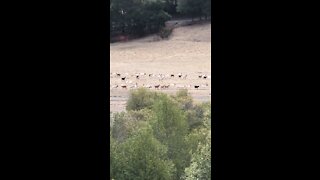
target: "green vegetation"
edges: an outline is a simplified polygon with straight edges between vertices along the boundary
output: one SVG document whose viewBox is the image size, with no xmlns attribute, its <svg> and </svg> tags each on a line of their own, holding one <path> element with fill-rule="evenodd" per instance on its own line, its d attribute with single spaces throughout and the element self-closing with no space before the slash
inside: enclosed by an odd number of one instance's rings
<svg viewBox="0 0 320 180">
<path fill-rule="evenodd" d="M 163 39 L 169 38 L 169 37 L 171 34 L 173 30 L 172 28 L 162 28 L 160 31 L 159 36 Z"/>
<path fill-rule="evenodd" d="M 211 14 L 211 0 L 178 0 L 178 2 L 177 11 L 183 14 L 185 14 L 192 17 L 192 18 L 196 17 L 200 17 L 200 19 L 204 16 L 206 20 Z"/>
<path fill-rule="evenodd" d="M 171 31 L 170 29 L 164 29 L 165 22 L 169 20 L 173 17 L 180 16 L 182 15 L 186 17 L 204 17 L 206 18 L 211 15 L 211 0 L 110 0 L 110 37 L 114 37 L 119 35 L 142 36 L 146 34 L 155 33 L 159 32 L 161 29 L 160 35 L 164 37 L 168 37 Z"/>
<path fill-rule="evenodd" d="M 132 92 L 129 99 L 126 112 L 118 113 L 113 114 L 114 123 L 111 127 L 110 134 L 111 149 L 110 150 L 110 170 L 111 174 L 110 179 L 121 180 L 141 179 L 142 180 L 157 179 L 161 180 L 182 179 L 210 179 L 211 175 L 211 103 L 195 104 L 186 90 L 180 91 L 173 97 L 163 93 L 154 92 L 144 89 L 139 89 Z"/>
<path fill-rule="evenodd" d="M 157 32 L 160 28 L 164 26 L 165 21 L 169 20 L 171 17 L 168 13 L 164 11 L 165 3 L 161 0 L 111 0 L 110 5 L 110 35 L 124 34 L 135 35 L 141 36 L 140 35 Z"/>
</svg>

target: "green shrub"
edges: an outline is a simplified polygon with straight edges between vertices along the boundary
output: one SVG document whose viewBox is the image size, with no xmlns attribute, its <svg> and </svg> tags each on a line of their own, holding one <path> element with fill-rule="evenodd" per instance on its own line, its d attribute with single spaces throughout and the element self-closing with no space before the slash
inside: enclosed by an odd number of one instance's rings
<svg viewBox="0 0 320 180">
<path fill-rule="evenodd" d="M 131 91 L 129 98 L 127 102 L 126 110 L 128 111 L 133 110 L 139 110 L 147 108 L 147 109 L 151 109 L 152 106 L 156 97 L 158 96 L 156 92 L 152 92 L 144 88 L 140 88 L 137 90 Z"/>
<path fill-rule="evenodd" d="M 173 176 L 175 169 L 174 165 L 171 160 L 167 159 L 167 147 L 159 142 L 158 140 L 153 137 L 153 133 L 151 127 L 146 127 L 140 129 L 136 132 L 122 144 L 118 145 L 118 148 L 113 148 L 111 154 L 113 155 L 113 164 L 116 165 L 117 169 L 113 169 L 111 178 L 118 179 L 122 179 L 133 180 L 137 179 L 146 180 L 152 179 L 159 180 L 169 180 L 174 179 Z"/>
<path fill-rule="evenodd" d="M 159 33 L 159 35 L 162 39 L 166 39 L 169 38 L 173 31 L 173 28 L 169 28 L 165 27 L 166 28 L 162 28 Z"/>
</svg>

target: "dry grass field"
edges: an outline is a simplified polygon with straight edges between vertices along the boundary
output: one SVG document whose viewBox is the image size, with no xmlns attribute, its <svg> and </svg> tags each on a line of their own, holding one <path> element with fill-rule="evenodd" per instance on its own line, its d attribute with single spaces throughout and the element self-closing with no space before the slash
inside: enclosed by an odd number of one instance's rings
<svg viewBox="0 0 320 180">
<path fill-rule="evenodd" d="M 123 43 L 114 43 L 110 44 L 110 103 L 111 111 L 124 111 L 126 102 L 130 90 L 139 87 L 146 87 L 151 89 L 168 93 L 174 93 L 179 89 L 187 89 L 196 101 L 210 101 L 211 94 L 211 25 L 210 23 L 201 24 L 176 28 L 168 40 L 158 40 L 157 36 L 155 35 L 144 38 Z"/>
</svg>

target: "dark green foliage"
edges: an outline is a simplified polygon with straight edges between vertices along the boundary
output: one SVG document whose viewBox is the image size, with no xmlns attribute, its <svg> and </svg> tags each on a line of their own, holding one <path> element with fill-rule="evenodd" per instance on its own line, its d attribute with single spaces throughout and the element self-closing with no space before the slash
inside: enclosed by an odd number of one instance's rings
<svg viewBox="0 0 320 180">
<path fill-rule="evenodd" d="M 194 104 L 191 97 L 186 90 L 179 91 L 175 96 L 169 96 L 165 94 L 151 91 L 144 89 L 139 89 L 131 93 L 128 103 L 127 112 L 113 114 L 114 121 L 110 134 L 110 163 L 111 179 L 121 180 L 146 179 L 157 179 L 162 180 L 190 178 L 198 177 L 202 179 L 208 178 L 209 167 L 211 167 L 211 161 L 208 154 L 211 144 L 209 144 L 211 117 L 210 103 Z"/>
<path fill-rule="evenodd" d="M 164 95 L 161 97 L 154 103 L 153 110 L 155 113 L 155 122 L 153 122 L 156 133 L 158 138 L 162 140 L 163 139 L 165 140 L 171 137 L 171 136 L 175 136 L 179 135 L 184 136 L 187 132 L 187 124 L 183 113 L 175 102 L 171 100 L 168 96 Z"/>
<path fill-rule="evenodd" d="M 159 100 L 155 102 L 153 109 L 155 113 L 155 121 L 151 124 L 154 130 L 155 136 L 160 142 L 168 146 L 168 157 L 172 160 L 176 167 L 177 171 L 175 175 L 175 179 L 178 179 L 183 173 L 184 169 L 187 165 L 188 156 L 187 145 L 185 139 L 185 137 L 188 131 L 188 125 L 186 121 L 185 117 L 182 111 L 179 107 L 178 104 L 173 101 L 169 96 L 164 95 L 159 98 Z"/>
<path fill-rule="evenodd" d="M 115 168 L 111 167 L 111 174 L 113 179 L 134 180 L 138 179 L 145 180 L 153 179 L 158 180 L 168 180 L 172 179 L 172 175 L 175 169 L 173 163 L 167 159 L 167 148 L 158 141 L 153 137 L 151 128 L 144 128 L 140 129 L 122 144 L 118 144 L 117 148 L 112 147 L 115 152 L 111 152 L 112 158 L 112 164 Z"/>
<path fill-rule="evenodd" d="M 200 20 L 203 15 L 206 18 L 211 15 L 211 0 L 178 0 L 178 2 L 177 11 L 183 14 L 186 14 L 192 17 L 200 17 Z"/>
<path fill-rule="evenodd" d="M 194 106 L 194 108 L 190 110 L 187 110 L 186 112 L 187 120 L 190 130 L 194 129 L 202 125 L 203 123 L 203 110 L 198 106 Z"/>
<path fill-rule="evenodd" d="M 164 11 L 165 2 L 161 0 L 114 0 L 110 2 L 110 35 L 125 34 L 137 35 L 139 36 L 150 33 L 159 32 L 160 28 L 164 26 L 165 21 L 169 20 L 172 17 Z"/>
<path fill-rule="evenodd" d="M 165 0 L 165 3 L 164 10 L 170 14 L 174 15 L 177 14 L 176 8 L 177 6 L 177 0 Z"/>
<path fill-rule="evenodd" d="M 189 144 L 192 151 L 192 157 L 191 162 L 189 167 L 185 168 L 185 173 L 183 179 L 190 180 L 198 179 L 200 180 L 204 180 L 211 179 L 211 108 L 211 104 L 209 103 L 205 103 L 201 105 L 204 110 L 204 117 L 203 128 L 195 130 L 188 136 L 188 144 Z M 198 142 L 198 145 L 195 144 Z M 198 149 L 195 151 L 193 150 Z"/>
<path fill-rule="evenodd" d="M 211 15 L 211 0 L 110 0 L 110 36 L 112 41 L 116 41 L 120 35 L 125 35 L 131 37 L 137 37 L 152 33 L 158 33 L 163 38 L 168 38 L 173 30 L 165 28 L 165 22 L 169 20 L 180 13 L 188 17 L 204 17 L 206 18 Z"/>
</svg>

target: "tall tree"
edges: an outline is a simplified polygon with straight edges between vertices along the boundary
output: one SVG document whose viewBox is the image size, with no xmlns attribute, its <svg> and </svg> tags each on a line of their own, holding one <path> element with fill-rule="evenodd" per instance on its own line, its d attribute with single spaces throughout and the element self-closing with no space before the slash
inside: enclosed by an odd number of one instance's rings
<svg viewBox="0 0 320 180">
<path fill-rule="evenodd" d="M 188 125 L 185 116 L 177 104 L 173 101 L 166 95 L 162 95 L 155 103 L 153 109 L 155 115 L 155 119 L 152 124 L 154 130 L 155 136 L 160 142 L 168 146 L 168 156 L 174 163 L 177 170 L 176 175 L 174 179 L 178 179 L 183 173 L 184 169 L 188 164 L 188 156 L 189 156 L 186 139 L 186 135 L 188 131 Z"/>
<path fill-rule="evenodd" d="M 192 180 L 196 179 L 201 180 L 206 180 L 211 179 L 211 133 L 208 133 L 206 140 L 206 144 L 200 144 L 198 147 L 198 148 L 197 152 L 194 153 L 192 157 L 192 161 L 191 165 L 187 168 L 185 170 L 185 177 L 184 179 L 188 180 Z"/>
<path fill-rule="evenodd" d="M 195 17 L 200 17 L 204 16 L 206 17 L 211 14 L 211 0 L 178 0 L 178 4 L 177 8 L 178 12 L 179 12 L 192 17 L 192 19 Z"/>
<path fill-rule="evenodd" d="M 110 4 L 110 16 L 111 28 L 112 32 L 120 31 L 123 34 L 131 34 L 142 35 L 146 33 L 151 33 L 160 30 L 160 28 L 164 26 L 165 21 L 170 20 L 170 15 L 164 11 L 164 0 L 113 0 Z"/>
<path fill-rule="evenodd" d="M 109 178 L 119 179 L 134 180 L 138 179 L 145 180 L 153 179 L 158 180 L 169 180 L 174 179 L 173 174 L 175 170 L 174 164 L 167 158 L 167 147 L 161 144 L 158 140 L 153 137 L 152 129 L 147 127 L 139 129 L 133 136 L 129 138 L 123 143 L 118 146 L 117 151 L 110 154 L 117 158 L 116 159 L 112 158 L 116 161 L 117 169 L 112 172 L 113 177 Z"/>
</svg>

